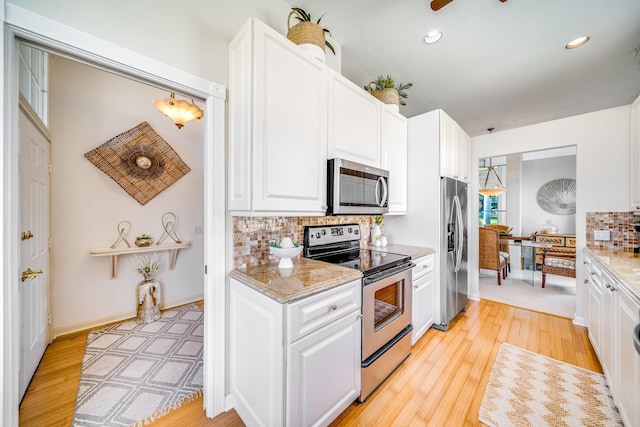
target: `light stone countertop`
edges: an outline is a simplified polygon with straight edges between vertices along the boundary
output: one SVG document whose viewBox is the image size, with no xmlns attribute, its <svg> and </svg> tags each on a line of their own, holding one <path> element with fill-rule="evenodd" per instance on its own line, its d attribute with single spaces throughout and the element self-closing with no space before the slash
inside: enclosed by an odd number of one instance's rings
<svg viewBox="0 0 640 427">
<path fill-rule="evenodd" d="M 286 271 L 280 271 L 277 260 L 266 265 L 254 266 L 236 269 L 229 273 L 231 277 L 278 302 L 283 304 L 295 301 L 352 281 L 362 279 L 362 274 L 359 270 L 299 257 L 292 259 L 294 265 L 288 276 Z"/>
<path fill-rule="evenodd" d="M 412 246 L 406 245 L 392 244 L 388 244 L 383 247 L 374 246 L 369 244 L 364 247 L 367 249 L 374 250 L 391 253 L 409 255 L 411 258 L 413 260 L 435 253 L 435 249 Z"/>
<path fill-rule="evenodd" d="M 640 255 L 634 253 L 629 251 L 596 249 L 585 248 L 585 252 L 595 258 L 602 266 L 606 271 L 619 281 L 622 285 L 635 300 L 640 304 Z"/>
</svg>

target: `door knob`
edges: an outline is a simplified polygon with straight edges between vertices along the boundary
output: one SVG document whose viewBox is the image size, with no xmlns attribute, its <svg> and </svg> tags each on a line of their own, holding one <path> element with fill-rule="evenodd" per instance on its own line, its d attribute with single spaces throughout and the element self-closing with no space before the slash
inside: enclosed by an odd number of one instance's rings
<svg viewBox="0 0 640 427">
<path fill-rule="evenodd" d="M 33 234 L 29 229 L 27 232 L 23 231 L 21 234 L 21 240 L 27 240 L 35 236 Z"/>
<path fill-rule="evenodd" d="M 38 275 L 43 273 L 43 269 L 42 271 L 41 269 L 33 271 L 29 268 L 26 269 L 26 270 L 21 273 L 21 281 L 23 281 L 23 282 L 27 279 L 33 279 Z"/>
</svg>

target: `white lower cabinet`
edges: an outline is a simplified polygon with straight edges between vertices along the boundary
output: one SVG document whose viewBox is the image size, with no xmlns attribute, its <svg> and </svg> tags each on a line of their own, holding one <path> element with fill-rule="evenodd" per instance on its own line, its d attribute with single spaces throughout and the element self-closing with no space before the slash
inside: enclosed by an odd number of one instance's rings
<svg viewBox="0 0 640 427">
<path fill-rule="evenodd" d="M 246 425 L 255 426 L 326 426 L 360 395 L 361 323 L 361 281 L 357 280 L 288 304 L 281 304 L 232 278 L 230 288 L 230 383 L 235 409 Z"/>
<path fill-rule="evenodd" d="M 435 272 L 434 268 L 435 258 L 435 254 L 431 254 L 413 261 L 417 265 L 413 268 L 412 275 L 413 284 L 412 307 L 412 324 L 413 326 L 411 342 L 413 346 L 417 341 L 434 323 L 435 311 Z"/>
<path fill-rule="evenodd" d="M 603 296 L 600 273 L 597 267 L 593 267 L 592 261 L 589 257 L 585 256 L 585 282 L 588 286 L 588 335 L 594 349 L 598 357 L 602 358 L 601 344 L 602 340 L 602 324 L 603 316 L 602 311 L 603 307 L 602 304 Z"/>
<path fill-rule="evenodd" d="M 586 253 L 585 258 L 585 280 L 589 285 L 588 330 L 590 340 L 599 358 L 615 403 L 622 417 L 625 426 L 640 426 L 640 357 L 634 346 L 633 337 L 633 330 L 640 321 L 640 304 L 614 276 L 605 272 L 597 260 Z"/>
<path fill-rule="evenodd" d="M 640 426 L 640 356 L 634 347 L 633 338 L 634 327 L 640 322 L 640 305 L 622 289 L 617 292 L 618 302 L 616 321 L 618 331 L 615 349 L 617 368 L 617 404 L 626 426 Z"/>
</svg>

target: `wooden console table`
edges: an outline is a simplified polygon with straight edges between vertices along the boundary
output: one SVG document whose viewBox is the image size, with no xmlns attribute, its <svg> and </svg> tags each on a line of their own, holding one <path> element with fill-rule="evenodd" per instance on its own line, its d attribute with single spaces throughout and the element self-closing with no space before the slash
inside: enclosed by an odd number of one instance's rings
<svg viewBox="0 0 640 427">
<path fill-rule="evenodd" d="M 552 243 L 552 248 L 546 250 L 547 257 L 553 257 L 553 255 L 558 255 L 563 258 L 567 257 L 569 258 L 573 257 L 575 260 L 576 248 L 576 239 L 575 235 L 563 234 L 536 234 L 533 239 L 537 242 Z M 542 258 L 543 250 L 540 248 L 536 250 L 536 264 L 542 264 Z"/>
<path fill-rule="evenodd" d="M 118 256 L 120 255 L 153 252 L 170 251 L 169 270 L 173 270 L 176 263 L 179 251 L 181 249 L 187 248 L 191 246 L 191 242 L 184 242 L 182 243 L 170 243 L 159 245 L 152 245 L 144 247 L 139 247 L 135 246 L 123 248 L 94 248 L 89 251 L 91 256 L 110 256 L 110 279 L 114 279 L 117 275 L 118 265 Z"/>
</svg>

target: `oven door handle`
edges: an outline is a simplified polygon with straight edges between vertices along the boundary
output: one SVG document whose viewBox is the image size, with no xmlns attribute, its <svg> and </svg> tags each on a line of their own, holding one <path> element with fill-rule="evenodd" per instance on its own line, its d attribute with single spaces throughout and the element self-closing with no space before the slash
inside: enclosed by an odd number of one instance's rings
<svg viewBox="0 0 640 427">
<path fill-rule="evenodd" d="M 413 262 L 406 262 L 408 263 L 398 265 L 387 270 L 382 271 L 369 276 L 364 277 L 362 282 L 365 286 L 370 284 L 406 271 L 416 266 Z"/>
</svg>

